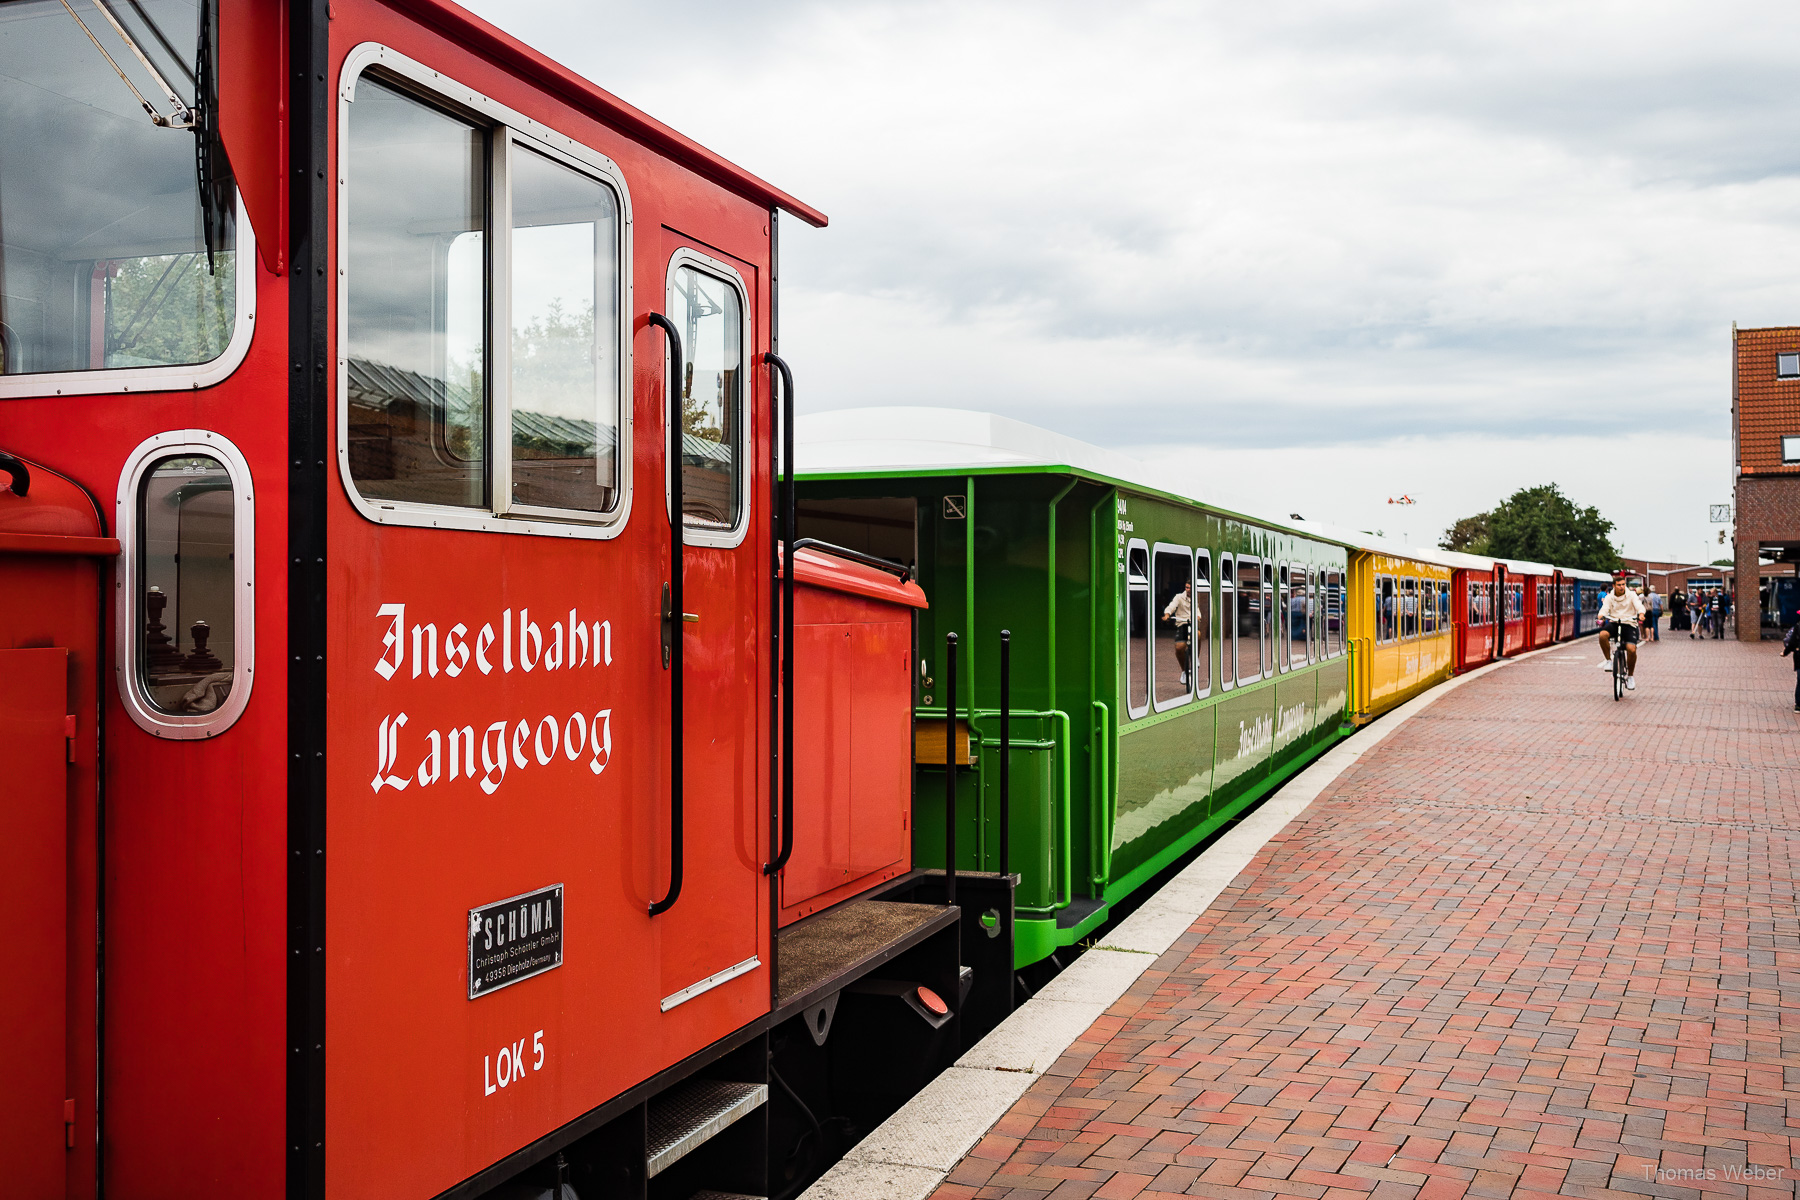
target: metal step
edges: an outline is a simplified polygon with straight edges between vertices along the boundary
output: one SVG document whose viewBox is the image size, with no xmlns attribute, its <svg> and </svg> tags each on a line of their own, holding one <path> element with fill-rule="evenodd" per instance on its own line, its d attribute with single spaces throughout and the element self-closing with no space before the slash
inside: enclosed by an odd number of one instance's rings
<svg viewBox="0 0 1800 1200">
<path fill-rule="evenodd" d="M 656 1176 L 745 1115 L 767 1102 L 768 1085 L 696 1079 L 682 1083 L 652 1099 L 649 1103 L 646 1177 Z"/>
</svg>

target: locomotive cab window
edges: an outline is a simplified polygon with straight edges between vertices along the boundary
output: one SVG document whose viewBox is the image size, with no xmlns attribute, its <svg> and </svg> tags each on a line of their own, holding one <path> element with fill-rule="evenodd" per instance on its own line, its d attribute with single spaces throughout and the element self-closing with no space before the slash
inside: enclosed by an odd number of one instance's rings
<svg viewBox="0 0 1800 1200">
<path fill-rule="evenodd" d="M 1150 707 L 1151 595 L 1147 544 L 1135 539 L 1129 543 L 1127 558 L 1127 588 L 1125 653 L 1126 694 L 1128 715 L 1134 718 L 1146 715 Z"/>
<path fill-rule="evenodd" d="M 18 0 L 0 6 L 0 158 L 7 166 L 0 178 L 0 395 L 89 392 L 210 384 L 227 375 L 248 344 L 254 272 L 237 270 L 240 236 L 248 244 L 229 167 L 216 135 L 193 128 L 196 107 L 213 105 L 216 73 L 195 68 L 210 61 L 216 40 L 216 10 L 192 0 L 149 0 L 109 9 L 179 99 L 162 97 L 151 74 L 91 9 L 86 18 L 141 91 L 157 97 L 159 126 L 61 0 Z M 13 375 L 69 375 L 77 378 L 12 380 Z"/>
<path fill-rule="evenodd" d="M 251 504 L 247 466 L 225 439 L 203 434 L 161 435 L 138 448 L 121 479 L 118 526 L 126 549 L 117 585 L 121 593 L 118 668 L 124 704 L 138 724 L 158 736 L 180 738 L 210 737 L 226 728 L 243 709 L 248 698 L 253 640 Z"/>
<path fill-rule="evenodd" d="M 746 333 L 742 287 L 729 267 L 687 249 L 676 254 L 669 277 L 668 314 L 681 334 L 684 361 L 677 366 L 681 401 L 683 516 L 692 541 L 704 544 L 714 537 L 741 536 L 748 478 L 744 470 L 746 409 L 744 361 Z"/>
<path fill-rule="evenodd" d="M 606 158 L 382 48 L 363 46 L 345 63 L 341 110 L 340 472 L 362 514 L 378 522 L 605 537 L 621 527 L 629 485 L 627 388 L 630 355 L 623 316 L 630 311 L 628 209 L 622 177 Z"/>
<path fill-rule="evenodd" d="M 1197 660 L 1192 657 L 1195 601 L 1191 551 L 1185 547 L 1173 547 L 1158 542 L 1154 550 L 1153 602 L 1156 616 L 1152 676 L 1155 708 L 1160 711 L 1187 701 L 1193 695 L 1192 673 Z"/>
</svg>

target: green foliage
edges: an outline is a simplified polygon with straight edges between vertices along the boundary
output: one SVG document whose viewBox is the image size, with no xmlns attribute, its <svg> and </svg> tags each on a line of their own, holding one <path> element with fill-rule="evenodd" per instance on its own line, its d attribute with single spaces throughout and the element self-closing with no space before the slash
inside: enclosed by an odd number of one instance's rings
<svg viewBox="0 0 1800 1200">
<path fill-rule="evenodd" d="M 1488 530 L 1487 554 L 1497 557 L 1538 562 L 1597 571 L 1614 571 L 1621 565 L 1619 555 L 1608 539 L 1615 526 L 1594 507 L 1578 508 L 1554 483 L 1519 490 L 1486 515 Z M 1460 521 L 1451 532 L 1465 523 Z"/>
<path fill-rule="evenodd" d="M 215 253 L 216 272 L 210 271 L 204 252 L 114 260 L 111 277 L 106 281 L 106 364 L 110 367 L 169 365 L 207 362 L 221 355 L 229 342 L 235 318 L 235 252 Z"/>
<path fill-rule="evenodd" d="M 1459 519 L 1450 529 L 1446 530 L 1439 544 L 1439 548 L 1479 555 L 1488 555 L 1491 536 L 1490 522 L 1492 513 L 1482 512 L 1470 517 Z"/>
<path fill-rule="evenodd" d="M 1720 567 L 1735 567 L 1735 560 L 1727 558 L 1713 560 L 1709 565 Z"/>
</svg>

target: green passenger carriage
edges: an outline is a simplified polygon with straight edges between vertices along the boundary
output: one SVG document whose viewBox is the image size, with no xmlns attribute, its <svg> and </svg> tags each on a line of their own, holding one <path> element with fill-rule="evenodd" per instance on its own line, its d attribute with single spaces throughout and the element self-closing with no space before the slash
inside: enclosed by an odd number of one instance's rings
<svg viewBox="0 0 1800 1200">
<path fill-rule="evenodd" d="M 912 561 L 932 606 L 919 614 L 915 712 L 914 863 L 943 867 L 947 697 L 942 692 L 947 633 L 958 634 L 956 760 L 958 871 L 1002 871 L 999 859 L 999 663 L 1001 630 L 1012 637 L 1009 869 L 1018 874 L 1015 963 L 1022 968 L 1088 936 L 1117 904 L 1189 849 L 1241 813 L 1342 736 L 1349 685 L 1344 616 L 1347 546 L 1194 499 L 1145 481 L 1145 468 L 1129 459 L 1007 418 L 952 410 L 891 408 L 819 414 L 799 422 L 799 533 L 904 563 Z M 1191 585 L 1186 625 L 1176 596 Z"/>
</svg>

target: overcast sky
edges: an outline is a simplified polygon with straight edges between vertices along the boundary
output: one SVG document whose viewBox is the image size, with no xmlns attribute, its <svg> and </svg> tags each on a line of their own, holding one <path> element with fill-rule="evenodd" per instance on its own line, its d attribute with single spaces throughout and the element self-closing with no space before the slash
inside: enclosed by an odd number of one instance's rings
<svg viewBox="0 0 1800 1200">
<path fill-rule="evenodd" d="M 1213 484 L 1265 507 L 1433 542 L 1446 525 L 1523 487 L 1552 481 L 1617 522 L 1616 543 L 1635 557 L 1722 558 L 1705 506 L 1731 499 L 1729 327 L 1800 323 L 1790 270 L 1800 246 L 1800 90 L 1794 87 L 1800 7 L 1791 3 L 1459 3 L 1387 0 L 1336 3 L 986 3 L 478 0 L 473 9 L 624 98 L 831 215 L 825 231 L 783 221 L 782 353 L 795 365 L 802 410 L 917 403 L 998 411 L 1185 471 L 1199 497 Z"/>
</svg>

